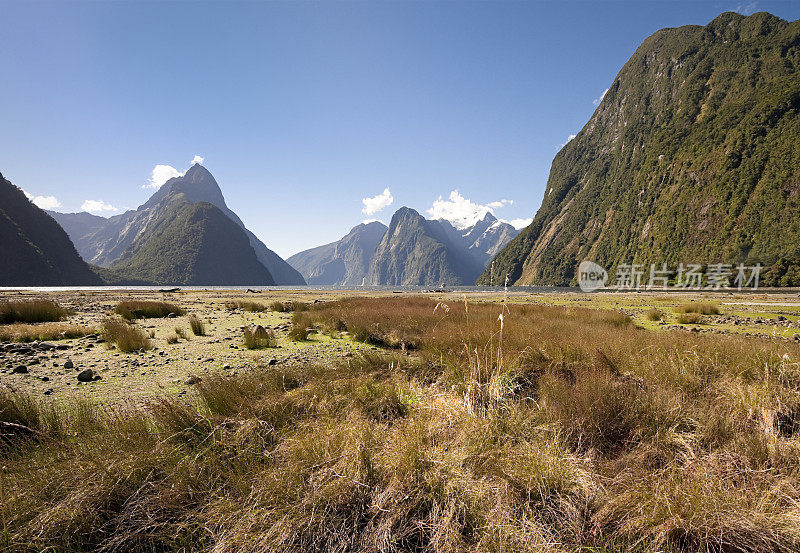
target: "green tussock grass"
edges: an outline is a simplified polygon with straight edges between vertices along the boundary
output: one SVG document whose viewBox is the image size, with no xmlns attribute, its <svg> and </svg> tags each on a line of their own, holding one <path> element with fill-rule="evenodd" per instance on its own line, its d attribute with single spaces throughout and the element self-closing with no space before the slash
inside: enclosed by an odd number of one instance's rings
<svg viewBox="0 0 800 553">
<path fill-rule="evenodd" d="M 267 329 L 260 326 L 253 328 L 245 328 L 243 332 L 244 346 L 248 349 L 260 349 L 277 347 L 277 337 L 275 333 L 272 329 Z"/>
<path fill-rule="evenodd" d="M 2 450 L 6 548 L 12 550 L 261 552 L 266 551 L 368 552 L 601 551 L 686 553 L 690 551 L 761 552 L 794 551 L 800 549 L 800 345 L 739 337 L 639 329 L 618 313 L 571 307 L 449 303 L 412 298 L 345 299 L 314 306 L 294 317 L 333 336 L 346 332 L 382 347 L 335 363 L 268 367 L 233 377 L 205 376 L 197 386 L 197 401 L 156 400 L 141 406 L 110 407 L 42 401 L 20 394 L 0 391 L 0 421 L 7 423 Z"/>
<path fill-rule="evenodd" d="M 657 322 L 661 321 L 664 315 L 662 311 L 656 308 L 650 308 L 645 313 L 645 318 L 650 321 Z"/>
<path fill-rule="evenodd" d="M 720 307 L 717 303 L 709 302 L 691 302 L 689 303 L 682 304 L 674 309 L 678 313 L 692 313 L 704 315 L 714 315 L 722 313 Z"/>
<path fill-rule="evenodd" d="M 171 303 L 156 301 L 132 300 L 127 300 L 119 302 L 115 309 L 115 313 L 130 321 L 142 318 L 164 318 L 171 314 L 177 315 L 183 315 L 187 312 L 183 308 Z"/>
<path fill-rule="evenodd" d="M 25 323 L 57 322 L 65 319 L 71 313 L 52 300 L 14 300 L 12 301 L 0 301 L 0 324 Z"/>
<path fill-rule="evenodd" d="M 265 304 L 260 302 L 252 301 L 239 300 L 235 301 L 230 301 L 226 302 L 226 307 L 231 310 L 236 309 L 241 309 L 245 311 L 252 312 L 265 312 L 271 309 Z"/>
</svg>

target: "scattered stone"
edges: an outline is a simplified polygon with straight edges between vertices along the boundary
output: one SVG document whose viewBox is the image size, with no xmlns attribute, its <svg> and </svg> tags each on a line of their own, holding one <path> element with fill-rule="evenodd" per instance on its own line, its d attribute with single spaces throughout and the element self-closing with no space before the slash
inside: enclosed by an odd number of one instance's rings
<svg viewBox="0 0 800 553">
<path fill-rule="evenodd" d="M 74 368 L 74 364 L 71 360 L 67 359 L 64 363 L 64 365 L 63 365 L 65 369 L 70 369 Z"/>
<path fill-rule="evenodd" d="M 86 369 L 78 374 L 77 378 L 79 382 L 89 382 L 93 381 L 95 377 L 93 369 Z"/>
<path fill-rule="evenodd" d="M 14 366 L 13 373 L 18 374 L 27 374 L 28 372 L 28 367 L 24 365 L 20 365 L 15 367 Z"/>
<path fill-rule="evenodd" d="M 194 385 L 199 384 L 202 380 L 200 377 L 196 376 L 190 376 L 185 382 L 186 385 Z"/>
<path fill-rule="evenodd" d="M 223 370 L 231 370 L 231 366 L 228 364 L 227 364 L 223 366 Z"/>
<path fill-rule="evenodd" d="M 50 380 L 49 377 L 45 376 L 43 376 L 39 379 L 43 382 L 48 382 Z"/>
</svg>

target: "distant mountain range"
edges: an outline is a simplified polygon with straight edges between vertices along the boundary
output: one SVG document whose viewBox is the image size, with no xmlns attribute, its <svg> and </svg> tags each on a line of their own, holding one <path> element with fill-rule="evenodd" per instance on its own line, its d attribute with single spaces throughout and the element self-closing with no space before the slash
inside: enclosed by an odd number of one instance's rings
<svg viewBox="0 0 800 553">
<path fill-rule="evenodd" d="M 441 284 L 456 285 L 471 285 L 497 252 L 519 232 L 510 224 L 500 221 L 491 212 L 470 227 L 458 229 L 445 219 L 428 220 L 411 208 L 403 207 L 394 214 L 389 227 L 379 222 L 364 223 L 355 227 L 341 240 L 301 252 L 287 259 L 288 263 L 300 272 L 309 284 L 326 285 L 416 285 L 437 286 Z"/>
<path fill-rule="evenodd" d="M 154 193 L 148 201 L 137 209 L 107 219 L 83 213 L 49 213 L 67 232 L 84 259 L 101 267 L 104 278 L 117 282 L 145 281 L 157 284 L 260 285 L 298 285 L 306 283 L 301 275 L 262 243 L 227 206 L 219 186 L 211 173 L 196 163 L 182 176 L 170 179 Z"/>
<path fill-rule="evenodd" d="M 515 284 L 567 285 L 574 282 L 577 266 L 585 258 L 599 263 L 613 275 L 618 264 L 667 265 L 674 270 L 679 263 L 763 265 L 761 285 L 800 286 L 800 26 L 800 21 L 788 22 L 764 12 L 745 17 L 731 12 L 722 14 L 707 25 L 662 29 L 646 39 L 616 76 L 592 117 L 578 134 L 558 152 L 552 164 L 543 202 L 532 223 L 495 258 L 495 274 L 508 274 Z M 484 272 L 478 283 L 489 283 L 489 271 Z"/>
<path fill-rule="evenodd" d="M 29 201 L 22 190 L 13 185 L 0 174 L 0 285 L 7 286 L 99 285 L 103 282 L 80 257 L 65 231 L 44 211 Z"/>
</svg>

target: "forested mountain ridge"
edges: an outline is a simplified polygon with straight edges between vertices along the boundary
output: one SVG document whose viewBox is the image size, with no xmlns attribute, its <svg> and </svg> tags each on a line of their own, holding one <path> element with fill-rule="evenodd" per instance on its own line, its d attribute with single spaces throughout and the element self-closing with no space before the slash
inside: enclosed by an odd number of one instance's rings
<svg viewBox="0 0 800 553">
<path fill-rule="evenodd" d="M 764 12 L 747 17 L 726 12 L 707 25 L 662 29 L 646 39 L 617 75 L 594 114 L 577 136 L 560 150 L 553 161 L 542 205 L 533 221 L 495 257 L 495 275 L 508 274 L 515 284 L 567 285 L 574 282 L 577 264 L 589 258 L 611 270 L 620 263 L 730 263 L 763 264 L 762 285 L 800 285 L 800 21 L 787 22 Z M 477 280 L 481 285 L 489 282 L 488 270 Z"/>
</svg>

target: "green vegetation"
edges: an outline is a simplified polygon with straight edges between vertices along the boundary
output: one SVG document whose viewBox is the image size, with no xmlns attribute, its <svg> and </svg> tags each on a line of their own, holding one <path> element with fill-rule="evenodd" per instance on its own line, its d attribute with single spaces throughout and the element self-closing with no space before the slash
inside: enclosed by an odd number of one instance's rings
<svg viewBox="0 0 800 553">
<path fill-rule="evenodd" d="M 196 403 L 164 399 L 139 406 L 103 408 L 95 404 L 41 401 L 22 394 L 0 391 L 2 438 L 4 547 L 10 550 L 281 551 L 598 551 L 686 553 L 690 551 L 760 552 L 795 551 L 800 547 L 796 505 L 800 502 L 800 345 L 784 341 L 673 331 L 650 332 L 636 327 L 622 313 L 574 307 L 449 303 L 406 297 L 331 301 L 294 314 L 295 320 L 337 336 L 343 332 L 414 353 L 393 350 L 369 351 L 331 365 L 275 366 L 232 377 L 203 376 Z"/>
<path fill-rule="evenodd" d="M 130 321 L 142 318 L 163 318 L 171 315 L 182 315 L 186 313 L 184 309 L 174 304 L 160 301 L 126 300 L 118 303 L 115 309 L 115 313 Z"/>
<path fill-rule="evenodd" d="M 650 321 L 657 322 L 662 321 L 664 315 L 662 311 L 656 308 L 651 308 L 646 311 L 645 314 L 646 319 Z"/>
<path fill-rule="evenodd" d="M 763 265 L 760 286 L 800 286 L 800 177 L 800 151 L 794 146 L 800 139 L 800 50 L 791 46 L 800 40 L 800 21 L 787 22 L 764 12 L 745 17 L 728 11 L 704 27 L 692 26 L 660 30 L 645 40 L 621 70 L 586 126 L 555 155 L 542 205 L 532 223 L 495 258 L 494 275 L 509 275 L 511 283 L 562 285 L 574 284 L 578 264 L 588 257 L 605 267 L 613 278 L 619 263 L 642 263 L 647 282 L 651 262 L 658 270 L 664 262 L 674 271 L 680 262 L 703 263 L 702 273 L 713 263 Z M 489 269 L 479 278 L 479 284 L 489 284 Z M 729 282 L 734 286 L 735 268 Z"/>
<path fill-rule="evenodd" d="M 127 353 L 152 349 L 152 343 L 144 333 L 132 325 L 121 319 L 115 318 L 109 318 L 102 324 L 102 336 L 108 345 L 113 343 L 121 351 Z"/>
<path fill-rule="evenodd" d="M 206 336 L 206 331 L 205 325 L 196 315 L 191 314 L 188 319 L 189 324 L 192 331 L 195 336 Z"/>
<path fill-rule="evenodd" d="M 244 344 L 247 349 L 256 349 L 273 348 L 277 347 L 277 337 L 275 333 L 272 329 L 267 329 L 259 325 L 254 328 L 244 328 Z"/>
<path fill-rule="evenodd" d="M 0 302 L 0 324 L 53 322 L 60 321 L 66 318 L 69 312 L 61 307 L 56 302 L 49 300 L 16 300 L 14 301 L 4 301 Z"/>
<path fill-rule="evenodd" d="M 17 323 L 5 326 L 0 326 L 0 341 L 23 342 L 61 340 L 81 337 L 95 333 L 95 329 L 90 326 L 60 323 L 46 323 L 33 325 Z"/>
</svg>

